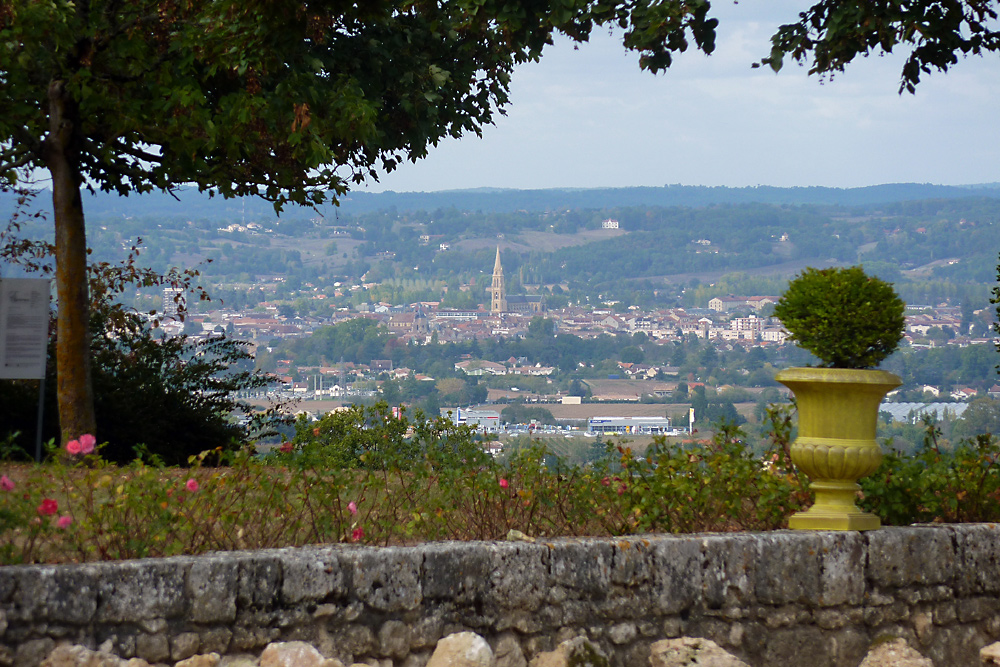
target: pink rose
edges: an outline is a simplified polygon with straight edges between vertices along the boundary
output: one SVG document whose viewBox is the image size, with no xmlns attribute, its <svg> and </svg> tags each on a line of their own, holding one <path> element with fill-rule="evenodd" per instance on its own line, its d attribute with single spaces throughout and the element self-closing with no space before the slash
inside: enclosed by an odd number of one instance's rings
<svg viewBox="0 0 1000 667">
<path fill-rule="evenodd" d="M 96 444 L 96 438 L 91 434 L 85 434 L 79 437 L 79 441 L 82 453 L 86 455 L 91 453 L 94 451 Z"/>
<path fill-rule="evenodd" d="M 199 487 L 198 483 L 195 479 L 191 478 L 192 479 L 188 479 L 185 485 L 188 491 L 193 493 L 198 491 Z"/>
<path fill-rule="evenodd" d="M 0 477 L 0 489 L 7 491 L 12 491 L 15 487 L 14 482 L 8 477 L 5 474 Z"/>
<path fill-rule="evenodd" d="M 499 482 L 499 486 L 503 489 L 507 489 L 509 487 L 509 483 L 507 479 L 503 478 L 500 478 Z"/>
<path fill-rule="evenodd" d="M 57 521 L 57 526 L 62 529 L 66 529 L 71 525 L 73 521 L 72 517 L 68 515 L 65 515 L 60 517 Z"/>
<path fill-rule="evenodd" d="M 82 450 L 81 443 L 77 440 L 72 440 L 66 443 L 66 450 L 69 454 L 74 456 L 80 454 Z"/>
<path fill-rule="evenodd" d="M 363 527 L 356 527 L 352 532 L 352 540 L 356 542 L 362 540 L 365 534 Z"/>
<path fill-rule="evenodd" d="M 56 500 L 49 498 L 44 498 L 42 502 L 38 507 L 37 512 L 42 515 L 54 515 L 58 510 L 58 504 Z"/>
<path fill-rule="evenodd" d="M 356 515 L 358 511 L 356 504 L 354 501 L 350 501 L 348 504 L 347 508 L 352 515 Z"/>
</svg>

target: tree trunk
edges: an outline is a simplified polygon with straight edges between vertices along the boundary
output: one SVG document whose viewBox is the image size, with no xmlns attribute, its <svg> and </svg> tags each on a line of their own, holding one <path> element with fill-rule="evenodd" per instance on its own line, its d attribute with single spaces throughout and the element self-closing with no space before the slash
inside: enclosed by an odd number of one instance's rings
<svg viewBox="0 0 1000 667">
<path fill-rule="evenodd" d="M 56 257 L 56 282 L 58 302 L 57 327 L 57 393 L 62 443 L 86 433 L 97 434 L 91 378 L 90 357 L 89 307 L 85 226 L 80 189 L 81 182 L 76 152 L 77 130 L 76 107 L 67 95 L 63 81 L 52 81 L 49 86 L 49 109 L 50 131 L 45 147 L 45 159 L 52 178 Z"/>
</svg>

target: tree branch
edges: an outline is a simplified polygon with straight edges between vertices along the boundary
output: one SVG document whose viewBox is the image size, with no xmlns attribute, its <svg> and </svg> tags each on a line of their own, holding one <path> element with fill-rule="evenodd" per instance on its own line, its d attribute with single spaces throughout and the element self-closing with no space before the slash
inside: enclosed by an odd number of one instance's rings
<svg viewBox="0 0 1000 667">
<path fill-rule="evenodd" d="M 5 172 L 15 170 L 28 165 L 34 157 L 33 153 L 27 149 L 17 150 L 12 149 L 11 151 L 7 151 L 0 153 L 0 172 Z"/>
</svg>

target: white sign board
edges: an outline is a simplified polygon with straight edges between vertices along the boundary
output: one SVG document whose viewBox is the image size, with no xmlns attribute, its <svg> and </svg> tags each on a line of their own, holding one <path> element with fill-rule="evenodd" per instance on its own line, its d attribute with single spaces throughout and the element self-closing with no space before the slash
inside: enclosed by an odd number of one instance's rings
<svg viewBox="0 0 1000 667">
<path fill-rule="evenodd" d="M 45 372 L 49 324 L 50 281 L 46 279 L 0 279 L 0 379 L 43 379 Z"/>
</svg>

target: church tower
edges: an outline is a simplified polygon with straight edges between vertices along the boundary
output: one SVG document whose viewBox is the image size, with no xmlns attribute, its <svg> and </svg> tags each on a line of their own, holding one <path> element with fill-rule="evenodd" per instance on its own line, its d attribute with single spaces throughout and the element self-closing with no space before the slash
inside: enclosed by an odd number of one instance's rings
<svg viewBox="0 0 1000 667">
<path fill-rule="evenodd" d="M 498 315 L 507 311 L 507 304 L 504 279 L 503 270 L 501 264 L 499 245 L 498 246 L 490 291 L 491 297 L 490 313 L 494 315 Z"/>
</svg>

